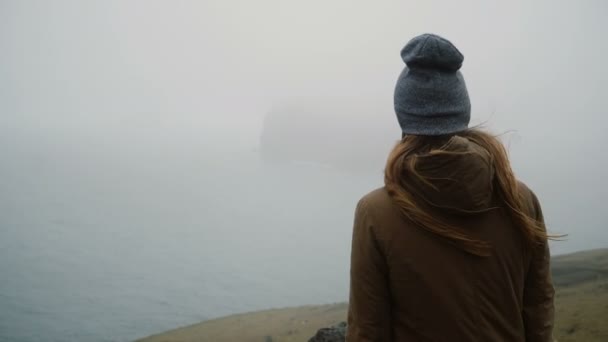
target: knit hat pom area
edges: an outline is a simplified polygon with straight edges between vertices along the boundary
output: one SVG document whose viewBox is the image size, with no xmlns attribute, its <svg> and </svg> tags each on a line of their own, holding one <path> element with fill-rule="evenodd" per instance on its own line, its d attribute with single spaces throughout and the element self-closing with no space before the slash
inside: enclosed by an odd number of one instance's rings
<svg viewBox="0 0 608 342">
<path fill-rule="evenodd" d="M 456 71 L 461 68 L 464 58 L 461 52 L 448 40 L 433 34 L 424 34 L 411 39 L 401 51 L 401 57 L 409 68 L 432 68 Z"/>
</svg>

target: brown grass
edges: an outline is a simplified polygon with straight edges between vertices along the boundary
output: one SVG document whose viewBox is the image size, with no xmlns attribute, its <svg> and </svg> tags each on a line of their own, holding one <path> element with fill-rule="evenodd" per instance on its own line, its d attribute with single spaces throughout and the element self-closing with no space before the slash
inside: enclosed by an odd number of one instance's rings
<svg viewBox="0 0 608 342">
<path fill-rule="evenodd" d="M 344 320 L 347 304 L 337 304 L 268 310 L 231 316 L 205 322 L 142 339 L 140 342 L 197 342 L 201 341 L 220 342 L 232 342 L 236 341 L 251 342 L 262 342 L 307 341 L 309 337 L 313 336 L 319 328 L 329 326 Z"/>
</svg>

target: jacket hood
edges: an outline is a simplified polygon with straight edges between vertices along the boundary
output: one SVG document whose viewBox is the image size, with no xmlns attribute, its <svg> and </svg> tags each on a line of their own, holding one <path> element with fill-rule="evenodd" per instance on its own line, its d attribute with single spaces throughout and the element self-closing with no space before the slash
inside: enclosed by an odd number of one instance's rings
<svg viewBox="0 0 608 342">
<path fill-rule="evenodd" d="M 492 157 L 486 149 L 463 137 L 453 136 L 440 150 L 434 149 L 427 153 L 418 155 L 415 171 L 420 177 L 413 176 L 407 183 L 413 193 L 431 206 L 453 213 L 464 214 L 470 214 L 482 212 L 492 209 L 494 170 Z"/>
</svg>

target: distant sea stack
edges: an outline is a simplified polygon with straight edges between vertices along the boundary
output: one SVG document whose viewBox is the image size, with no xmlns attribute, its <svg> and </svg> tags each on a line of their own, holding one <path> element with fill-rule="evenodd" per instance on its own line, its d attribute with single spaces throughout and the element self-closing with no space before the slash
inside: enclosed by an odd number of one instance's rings
<svg viewBox="0 0 608 342">
<path fill-rule="evenodd" d="M 300 101 L 274 107 L 266 115 L 260 140 L 260 153 L 263 160 L 270 163 L 300 162 L 315 163 L 355 172 L 379 172 L 383 170 L 386 158 L 391 148 L 400 138 L 397 122 L 392 112 L 375 108 L 371 105 L 356 104 L 350 103 L 346 99 L 339 101 L 316 100 Z"/>
</svg>

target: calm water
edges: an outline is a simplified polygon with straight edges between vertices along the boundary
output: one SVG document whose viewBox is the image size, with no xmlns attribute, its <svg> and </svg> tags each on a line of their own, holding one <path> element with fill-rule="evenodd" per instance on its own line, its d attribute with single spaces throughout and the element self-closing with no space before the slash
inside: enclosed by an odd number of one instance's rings
<svg viewBox="0 0 608 342">
<path fill-rule="evenodd" d="M 28 342 L 41 341 L 127 341 L 177 327 L 228 314 L 274 307 L 343 301 L 347 298 L 348 260 L 352 215 L 356 201 L 366 191 L 381 183 L 381 174 L 364 176 L 343 173 L 317 165 L 296 164 L 272 165 L 261 163 L 255 153 L 217 158 L 215 164 L 197 161 L 197 156 L 178 158 L 173 162 L 162 159 L 131 160 L 127 162 L 100 158 L 66 158 L 64 162 L 35 158 L 37 165 L 18 159 L 2 168 L 0 219 L 0 341 Z"/>
</svg>

